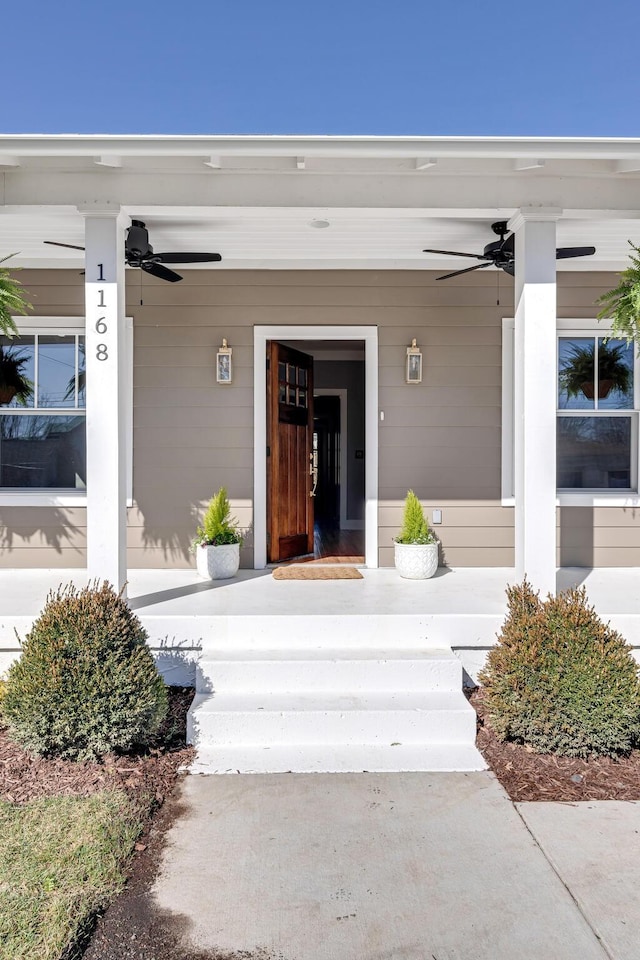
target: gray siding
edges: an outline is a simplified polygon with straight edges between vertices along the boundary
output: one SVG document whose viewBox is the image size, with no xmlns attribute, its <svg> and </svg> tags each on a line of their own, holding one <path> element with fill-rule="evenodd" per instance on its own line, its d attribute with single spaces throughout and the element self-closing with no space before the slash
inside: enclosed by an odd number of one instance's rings
<svg viewBox="0 0 640 960">
<path fill-rule="evenodd" d="M 193 562 L 188 549 L 202 507 L 217 487 L 225 483 L 241 524 L 251 527 L 253 484 L 253 328 L 255 324 L 377 325 L 380 345 L 380 408 L 386 415 L 379 429 L 380 563 L 392 564 L 392 537 L 398 529 L 403 495 L 412 486 L 428 507 L 444 511 L 439 533 L 446 562 L 454 566 L 512 565 L 513 561 L 513 509 L 500 506 L 501 406 L 501 318 L 513 315 L 512 281 L 504 275 L 477 273 L 449 282 L 437 282 L 432 271 L 185 271 L 182 284 L 164 284 L 137 271 L 127 271 L 127 311 L 134 319 L 134 505 L 129 511 L 129 564 L 133 567 L 190 566 Z M 86 523 L 83 509 L 0 508 L 0 564 L 9 567 L 83 566 Z M 640 561 L 640 520 L 632 510 L 567 508 L 559 512 L 559 557 L 564 564 L 634 566 Z M 82 315 L 84 284 L 77 271 L 24 271 L 20 276 L 40 315 Z M 612 284 L 611 274 L 561 273 L 558 298 L 560 317 L 595 316 L 597 295 Z M 423 384 L 406 386 L 404 379 L 405 350 L 415 336 L 424 354 Z M 215 384 L 215 353 L 225 336 L 233 348 L 234 384 L 227 386 Z M 252 565 L 251 534 L 242 552 L 243 565 Z"/>
</svg>

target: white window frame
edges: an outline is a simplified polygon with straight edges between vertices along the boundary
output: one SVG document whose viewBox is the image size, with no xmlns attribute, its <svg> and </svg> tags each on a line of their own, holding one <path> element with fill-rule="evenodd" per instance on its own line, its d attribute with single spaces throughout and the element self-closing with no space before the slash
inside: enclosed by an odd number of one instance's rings
<svg viewBox="0 0 640 960">
<path fill-rule="evenodd" d="M 501 471 L 502 489 L 501 502 L 503 506 L 515 506 L 514 449 L 514 350 L 515 318 L 502 318 L 502 462 Z M 626 507 L 640 507 L 640 492 L 617 492 L 599 489 L 589 490 L 562 490 L 558 492 L 556 502 L 558 506 Z M 640 364 L 638 357 L 634 355 L 634 408 L 620 413 L 630 417 L 635 424 L 632 428 L 632 476 L 640 484 L 640 444 L 638 435 L 640 430 Z M 610 332 L 611 324 L 591 318 L 564 318 L 557 320 L 557 340 L 562 336 L 605 336 Z"/>
<path fill-rule="evenodd" d="M 86 489 L 62 488 L 0 488 L 0 507 L 25 506 L 86 507 L 87 501 Z M 126 488 L 127 506 L 132 506 L 133 502 L 133 318 L 126 317 L 125 364 L 125 421 L 127 458 L 126 473 Z M 85 333 L 86 324 L 84 317 L 56 317 L 31 315 L 27 317 L 13 317 L 20 336 L 32 336 L 37 333 L 63 335 L 76 335 Z M 72 408 L 65 408 L 64 413 L 69 414 L 73 412 Z"/>
</svg>

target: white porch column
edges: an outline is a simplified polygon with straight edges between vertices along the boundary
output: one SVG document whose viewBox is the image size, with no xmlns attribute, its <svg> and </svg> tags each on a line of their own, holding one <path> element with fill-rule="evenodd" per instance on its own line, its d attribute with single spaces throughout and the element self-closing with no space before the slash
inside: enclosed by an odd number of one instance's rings
<svg viewBox="0 0 640 960">
<path fill-rule="evenodd" d="M 509 226 L 515 233 L 515 368 L 514 372 L 515 488 L 515 537 L 516 575 L 519 582 L 525 575 L 542 596 L 556 591 L 556 249 L 556 222 L 562 211 L 548 208 L 522 208 L 510 221 Z"/>
<path fill-rule="evenodd" d="M 87 572 L 90 579 L 108 580 L 116 590 L 121 590 L 126 582 L 126 448 L 124 358 L 125 344 L 125 292 L 124 232 L 127 221 L 118 207 L 98 209 L 80 209 L 85 216 L 86 381 L 87 477 Z"/>
</svg>

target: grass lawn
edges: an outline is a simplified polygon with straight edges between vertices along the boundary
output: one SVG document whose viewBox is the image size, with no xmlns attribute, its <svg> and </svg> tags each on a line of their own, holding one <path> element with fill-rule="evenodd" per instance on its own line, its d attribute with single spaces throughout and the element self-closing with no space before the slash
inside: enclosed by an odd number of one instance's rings
<svg viewBox="0 0 640 960">
<path fill-rule="evenodd" d="M 70 796 L 40 799 L 21 805 L 0 801 L 0 957 L 4 960 L 59 960 L 65 949 L 83 932 L 95 911 L 105 905 L 123 885 L 125 866 L 146 813 L 121 791 L 106 790 L 87 797 Z"/>
</svg>

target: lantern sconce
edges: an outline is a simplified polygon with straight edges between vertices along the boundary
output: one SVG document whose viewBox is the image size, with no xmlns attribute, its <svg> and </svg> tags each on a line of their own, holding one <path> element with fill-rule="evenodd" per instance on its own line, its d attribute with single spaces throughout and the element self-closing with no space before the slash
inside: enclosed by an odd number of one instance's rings
<svg viewBox="0 0 640 960">
<path fill-rule="evenodd" d="M 409 384 L 422 383 L 422 354 L 420 349 L 417 345 L 415 337 L 410 345 L 406 350 L 407 355 L 406 360 L 406 382 Z"/>
<path fill-rule="evenodd" d="M 223 338 L 222 345 L 217 352 L 216 361 L 216 378 L 218 383 L 231 383 L 233 378 L 232 357 L 232 348 L 228 346 L 227 338 Z"/>
</svg>

